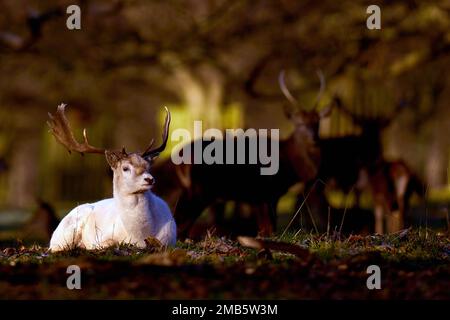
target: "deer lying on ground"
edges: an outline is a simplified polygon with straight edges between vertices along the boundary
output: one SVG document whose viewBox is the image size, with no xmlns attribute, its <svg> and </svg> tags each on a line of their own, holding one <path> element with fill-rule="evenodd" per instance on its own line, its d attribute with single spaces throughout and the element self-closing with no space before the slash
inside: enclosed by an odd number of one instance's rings
<svg viewBox="0 0 450 320">
<path fill-rule="evenodd" d="M 176 242 L 176 225 L 169 208 L 165 202 L 150 191 L 155 181 L 149 171 L 152 159 L 164 150 L 167 144 L 170 121 L 170 114 L 166 107 L 167 114 L 165 121 L 162 144 L 158 147 L 152 148 L 154 139 L 144 153 L 127 153 L 124 148 L 120 151 L 115 151 L 96 148 L 90 145 L 87 138 L 86 130 L 83 131 L 84 142 L 80 143 L 75 140 L 68 121 L 64 115 L 65 105 L 61 104 L 58 108 L 55 115 L 49 114 L 50 119 L 48 123 L 52 133 L 58 142 L 65 146 L 69 152 L 73 151 L 81 153 L 105 154 L 108 163 L 113 171 L 113 198 L 104 200 L 94 203 L 81 205 L 72 210 L 60 223 L 52 235 L 50 246 L 50 251 L 58 251 L 73 247 L 80 247 L 88 249 L 96 249 L 120 243 L 134 244 L 141 248 L 146 246 L 145 240 L 149 237 L 153 237 L 160 241 L 163 246 L 173 246 Z"/>
<path fill-rule="evenodd" d="M 279 141 L 279 171 L 273 175 L 260 175 L 261 163 L 255 164 L 226 165 L 216 164 L 209 165 L 203 164 L 177 165 L 175 168 L 183 189 L 175 211 L 175 217 L 178 227 L 178 237 L 188 237 L 191 228 L 204 209 L 219 200 L 225 201 L 230 200 L 248 203 L 257 208 L 256 218 L 260 235 L 269 236 L 276 228 L 276 209 L 279 198 L 287 192 L 288 188 L 299 182 L 306 182 L 314 180 L 317 175 L 320 158 L 320 151 L 317 145 L 318 132 L 320 119 L 330 114 L 331 105 L 319 111 L 316 110 L 325 88 L 325 81 L 323 75 L 319 72 L 320 84 L 320 89 L 313 107 L 310 111 L 299 107 L 297 100 L 287 91 L 282 71 L 279 78 L 280 88 L 291 104 L 289 108 L 285 108 L 285 114 L 294 126 L 294 132 L 286 139 Z M 203 149 L 209 144 L 200 141 Z M 189 147 L 192 149 L 194 143 L 200 143 L 194 140 Z M 249 159 L 247 147 L 245 159 Z"/>
</svg>

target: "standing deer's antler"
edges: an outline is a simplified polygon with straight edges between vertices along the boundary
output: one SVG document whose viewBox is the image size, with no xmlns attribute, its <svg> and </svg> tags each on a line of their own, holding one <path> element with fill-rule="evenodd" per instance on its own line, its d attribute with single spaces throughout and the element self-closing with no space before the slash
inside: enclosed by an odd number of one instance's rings
<svg viewBox="0 0 450 320">
<path fill-rule="evenodd" d="M 285 72 L 286 71 L 282 70 L 279 75 L 278 79 L 280 88 L 282 92 L 289 102 L 296 108 L 299 104 L 297 99 L 293 97 L 293 96 L 288 89 L 285 82 Z M 325 78 L 323 73 L 320 69 L 316 71 L 320 81 L 320 88 L 315 100 L 315 102 L 312 109 L 314 110 L 316 109 L 325 89 L 326 83 Z"/>
<path fill-rule="evenodd" d="M 287 99 L 293 106 L 297 106 L 298 101 L 293 96 L 288 89 L 285 82 L 285 70 L 282 70 L 279 74 L 279 75 L 278 79 L 280 88 L 282 92 Z"/>
<path fill-rule="evenodd" d="M 320 86 L 318 94 L 317 94 L 315 102 L 313 106 L 313 110 L 315 110 L 317 107 L 322 97 L 326 86 L 326 82 L 325 77 L 322 71 L 323 70 L 318 69 L 316 72 L 319 78 L 320 82 Z"/>
<path fill-rule="evenodd" d="M 162 143 L 160 146 L 153 149 L 152 148 L 154 141 L 154 139 L 152 139 L 150 144 L 148 147 L 141 155 L 143 158 L 154 157 L 159 155 L 166 147 L 168 139 L 169 133 L 169 127 L 171 119 L 171 115 L 167 107 L 165 107 L 166 113 L 164 128 L 163 134 L 162 137 Z"/>
<path fill-rule="evenodd" d="M 90 145 L 88 141 L 86 128 L 83 130 L 83 134 L 84 142 L 80 143 L 76 140 L 74 136 L 69 123 L 65 115 L 65 104 L 60 104 L 57 108 L 57 110 L 55 114 L 48 113 L 50 120 L 46 122 L 50 128 L 51 133 L 53 134 L 57 141 L 66 147 L 69 152 L 73 151 L 81 153 L 81 154 L 88 153 L 104 154 L 106 150 L 94 147 Z"/>
</svg>

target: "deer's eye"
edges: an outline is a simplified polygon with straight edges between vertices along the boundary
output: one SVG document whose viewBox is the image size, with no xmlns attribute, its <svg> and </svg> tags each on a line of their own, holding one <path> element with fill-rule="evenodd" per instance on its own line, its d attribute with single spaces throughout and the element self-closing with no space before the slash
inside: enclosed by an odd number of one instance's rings
<svg viewBox="0 0 450 320">
<path fill-rule="evenodd" d="M 126 172 L 130 171 L 130 168 L 126 166 L 122 168 L 123 172 Z"/>
</svg>

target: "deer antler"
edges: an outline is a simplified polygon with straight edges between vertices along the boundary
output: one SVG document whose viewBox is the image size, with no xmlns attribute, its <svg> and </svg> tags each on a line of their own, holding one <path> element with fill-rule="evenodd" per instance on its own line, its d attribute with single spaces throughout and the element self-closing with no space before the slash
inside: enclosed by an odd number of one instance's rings
<svg viewBox="0 0 450 320">
<path fill-rule="evenodd" d="M 53 134 L 57 141 L 66 147 L 69 152 L 73 151 L 78 152 L 82 154 L 87 153 L 91 153 L 104 154 L 106 150 L 94 147 L 90 145 L 88 141 L 86 128 L 83 131 L 83 136 L 84 140 L 83 143 L 79 143 L 75 138 L 72 131 L 69 123 L 65 115 L 65 104 L 60 104 L 57 108 L 57 110 L 55 114 L 48 113 L 50 120 L 46 122 L 50 128 L 51 133 Z"/>
<path fill-rule="evenodd" d="M 87 153 L 91 153 L 104 154 L 107 149 L 103 149 L 91 146 L 88 141 L 86 129 L 83 130 L 83 136 L 84 140 L 83 143 L 79 143 L 75 138 L 69 123 L 65 115 L 65 104 L 60 104 L 57 109 L 56 113 L 53 115 L 50 113 L 48 114 L 50 119 L 47 122 L 51 132 L 59 143 L 66 147 L 70 154 L 73 151 L 78 152 L 82 154 Z M 164 150 L 167 144 L 169 132 L 169 127 L 171 118 L 169 110 L 165 108 L 167 113 L 166 115 L 163 136 L 163 142 L 159 147 L 152 149 L 154 139 L 152 139 L 150 145 L 142 155 L 143 158 L 156 156 Z M 128 155 L 124 147 L 121 152 L 122 156 L 126 156 Z"/>
<path fill-rule="evenodd" d="M 171 115 L 167 107 L 165 107 L 166 113 L 164 128 L 164 129 L 162 137 L 162 144 L 158 147 L 152 149 L 152 147 L 154 143 L 154 139 L 152 139 L 150 144 L 145 151 L 141 155 L 143 158 L 152 157 L 159 155 L 166 147 L 168 139 L 169 133 L 169 127 L 171 119 Z"/>
<path fill-rule="evenodd" d="M 281 90 L 284 95 L 293 106 L 298 106 L 298 100 L 293 97 L 293 96 L 288 89 L 285 82 L 285 72 L 283 69 L 280 73 L 278 78 L 279 84 Z M 325 89 L 326 85 L 326 83 L 325 78 L 323 73 L 320 69 L 316 71 L 320 81 L 320 88 L 315 100 L 315 102 L 313 106 L 313 110 L 315 110 L 316 109 Z"/>
<path fill-rule="evenodd" d="M 285 70 L 282 70 L 279 75 L 278 79 L 280 88 L 282 92 L 287 99 L 293 106 L 297 106 L 298 101 L 295 99 L 288 89 L 285 82 Z"/>
<path fill-rule="evenodd" d="M 313 110 L 315 110 L 317 107 L 319 102 L 323 95 L 325 88 L 326 84 L 325 77 L 322 71 L 320 69 L 316 71 L 320 81 L 320 86 L 319 91 L 316 97 L 316 100 L 313 106 Z"/>
</svg>

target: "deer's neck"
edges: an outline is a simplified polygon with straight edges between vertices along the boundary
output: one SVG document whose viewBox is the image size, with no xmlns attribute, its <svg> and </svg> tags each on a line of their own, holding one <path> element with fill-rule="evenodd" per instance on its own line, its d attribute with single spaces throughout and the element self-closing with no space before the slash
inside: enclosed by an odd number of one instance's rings
<svg viewBox="0 0 450 320">
<path fill-rule="evenodd" d="M 291 135 L 289 138 L 280 143 L 280 151 L 284 156 L 289 168 L 294 172 L 296 176 L 300 178 L 304 181 L 308 181 L 315 178 L 318 172 L 318 168 L 320 161 L 320 152 L 317 146 L 313 142 L 306 138 Z"/>
<path fill-rule="evenodd" d="M 151 209 L 154 195 L 149 191 L 144 193 L 132 194 L 122 194 L 119 189 L 114 186 L 114 199 L 116 203 L 117 213 L 119 216 L 127 233 L 134 239 L 144 239 L 153 234 L 155 226 L 155 216 Z"/>
</svg>

